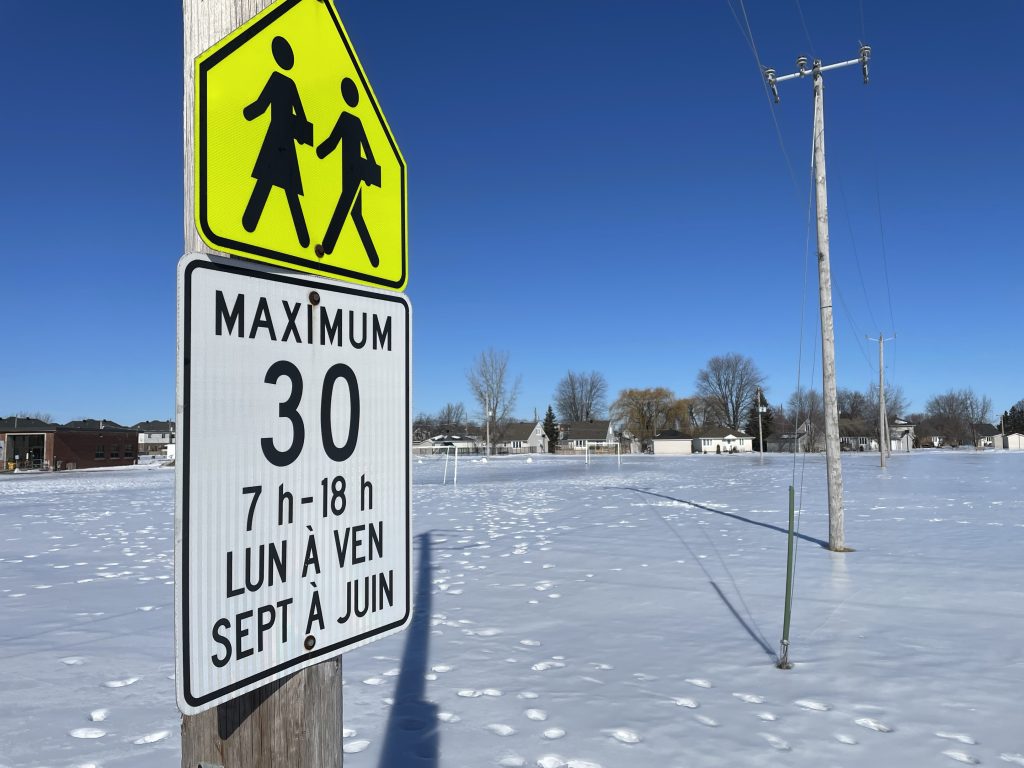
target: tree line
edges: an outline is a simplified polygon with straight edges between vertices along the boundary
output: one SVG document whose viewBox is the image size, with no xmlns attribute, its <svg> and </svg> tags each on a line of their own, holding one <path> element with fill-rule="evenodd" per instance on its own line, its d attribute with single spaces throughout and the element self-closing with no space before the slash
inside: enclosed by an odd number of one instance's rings
<svg viewBox="0 0 1024 768">
<path fill-rule="evenodd" d="M 692 394 L 680 397 L 669 387 L 625 388 L 609 404 L 607 379 L 599 372 L 568 371 L 557 383 L 542 424 L 551 439 L 557 438 L 557 424 L 608 419 L 620 430 L 644 442 L 667 428 L 697 437 L 716 427 L 745 431 L 757 440 L 759 414 L 763 438 L 802 431 L 811 444 L 817 443 L 824 430 L 824 402 L 820 388 L 799 386 L 785 401 L 771 404 L 763 394 L 766 378 L 751 358 L 734 352 L 711 357 L 695 377 Z M 418 434 L 483 433 L 489 425 L 492 443 L 501 439 L 514 414 L 522 378 L 511 376 L 508 352 L 488 349 L 475 358 L 465 377 L 477 411 L 471 415 L 462 402 L 445 404 L 437 414 L 418 414 L 413 425 Z M 886 411 L 890 420 L 898 416 L 918 425 L 918 434 L 941 437 L 949 445 L 976 441 L 979 427 L 991 419 L 991 399 L 968 388 L 953 390 L 930 398 L 923 412 L 909 413 L 909 402 L 899 385 L 885 385 Z M 840 434 L 878 438 L 879 394 L 877 383 L 862 391 L 846 388 L 837 389 Z M 1024 432 L 1024 399 L 1002 415 L 1006 432 Z"/>
</svg>

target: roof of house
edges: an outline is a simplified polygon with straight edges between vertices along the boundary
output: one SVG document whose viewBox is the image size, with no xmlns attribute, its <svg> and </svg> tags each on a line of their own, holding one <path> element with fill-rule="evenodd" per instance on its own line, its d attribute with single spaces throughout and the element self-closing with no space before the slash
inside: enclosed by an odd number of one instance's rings
<svg viewBox="0 0 1024 768">
<path fill-rule="evenodd" d="M 729 427 L 713 427 L 704 430 L 701 436 L 709 438 L 725 438 L 730 436 L 738 438 L 746 438 L 750 440 L 751 436 L 740 430 Z"/>
<path fill-rule="evenodd" d="M 82 430 L 94 430 L 107 429 L 126 430 L 134 428 L 126 427 L 111 420 L 107 419 L 95 420 L 97 419 L 80 419 L 71 421 L 59 426 L 63 429 Z"/>
<path fill-rule="evenodd" d="M 675 429 L 665 429 L 655 434 L 654 439 L 659 440 L 666 439 L 664 440 L 679 439 L 692 439 L 693 436 Z"/>
<path fill-rule="evenodd" d="M 154 420 L 150 421 L 143 421 L 136 424 L 131 428 L 137 429 L 142 432 L 171 432 L 175 431 L 175 422 L 172 420 Z"/>
<path fill-rule="evenodd" d="M 559 427 L 563 435 L 563 439 L 578 440 L 586 439 L 591 440 L 606 440 L 608 434 L 610 422 L 607 420 L 591 420 L 580 422 L 568 422 L 560 424 Z"/>
<path fill-rule="evenodd" d="M 533 432 L 541 422 L 512 422 L 507 424 L 501 434 L 500 440 L 504 442 L 521 441 L 525 441 L 529 439 Z"/>
<path fill-rule="evenodd" d="M 979 437 L 991 437 L 1000 434 L 1000 430 L 996 427 L 990 424 L 982 423 L 973 425 L 976 433 Z"/>
<path fill-rule="evenodd" d="M 0 431 L 8 432 L 19 431 L 53 431 L 58 425 L 30 417 L 8 417 L 0 418 Z"/>
</svg>

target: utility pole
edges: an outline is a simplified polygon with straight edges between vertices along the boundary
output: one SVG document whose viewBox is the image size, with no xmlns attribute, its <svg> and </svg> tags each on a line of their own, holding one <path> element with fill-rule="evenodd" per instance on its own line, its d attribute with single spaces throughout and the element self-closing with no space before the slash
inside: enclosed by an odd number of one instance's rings
<svg viewBox="0 0 1024 768">
<path fill-rule="evenodd" d="M 889 440 L 889 434 L 885 400 L 884 357 L 884 341 L 894 340 L 894 337 L 887 339 L 880 333 L 878 339 L 866 337 L 869 341 L 877 341 L 879 345 L 879 436 L 880 466 L 885 469 L 886 463 L 886 455 L 891 453 L 891 444 Z"/>
<path fill-rule="evenodd" d="M 817 58 L 807 70 L 807 58 L 802 56 L 797 59 L 798 72 L 777 78 L 774 69 L 766 69 L 764 75 L 777 104 L 779 100 L 777 84 L 784 81 L 812 76 L 814 88 L 814 114 L 813 147 L 815 186 L 820 314 L 822 334 L 822 351 L 829 522 L 829 549 L 833 551 L 846 551 L 844 536 L 842 476 L 839 440 L 830 267 L 824 137 L 823 94 L 823 72 L 856 64 L 861 65 L 864 82 L 868 82 L 868 66 L 871 50 L 868 45 L 860 45 L 859 58 L 825 66 Z"/>
<path fill-rule="evenodd" d="M 256 768 L 271 768 L 275 766 L 303 766 L 307 768 L 341 768 L 343 761 L 341 732 L 342 718 L 342 663 L 340 657 L 303 669 L 285 679 L 244 694 L 197 715 L 183 715 L 181 726 L 181 768 L 195 768 L 199 765 Z M 200 238 L 196 227 L 194 198 L 194 63 L 197 56 L 271 4 L 272 0 L 183 0 L 184 146 L 184 253 L 203 252 L 225 255 L 208 247 Z M 176 417 L 181 418 L 180 404 L 176 404 Z"/>
<path fill-rule="evenodd" d="M 760 460 L 763 464 L 763 456 L 764 452 L 762 428 L 762 414 L 766 409 L 761 403 L 761 390 L 758 386 L 757 393 L 758 430 L 759 436 L 759 442 Z"/>
</svg>

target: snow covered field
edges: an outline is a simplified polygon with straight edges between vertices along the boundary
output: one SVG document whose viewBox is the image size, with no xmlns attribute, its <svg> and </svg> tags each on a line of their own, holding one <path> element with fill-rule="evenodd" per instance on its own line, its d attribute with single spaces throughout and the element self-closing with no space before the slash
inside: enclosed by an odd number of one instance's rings
<svg viewBox="0 0 1024 768">
<path fill-rule="evenodd" d="M 782 628 L 788 487 L 795 471 L 792 456 L 622 457 L 600 457 L 590 466 L 568 457 L 502 457 L 487 463 L 460 461 L 458 487 L 441 485 L 441 464 L 434 458 L 413 465 L 417 611 L 410 630 L 344 656 L 346 765 L 352 768 L 550 766 L 861 766 L 1024 765 L 1024 453 L 945 452 L 894 455 L 883 472 L 875 455 L 844 455 L 847 554 L 828 553 L 823 457 L 806 460 L 789 672 L 773 666 Z M 119 471 L 0 476 L 0 766 L 177 766 L 179 721 L 173 686 L 173 470 L 141 466 Z"/>
</svg>

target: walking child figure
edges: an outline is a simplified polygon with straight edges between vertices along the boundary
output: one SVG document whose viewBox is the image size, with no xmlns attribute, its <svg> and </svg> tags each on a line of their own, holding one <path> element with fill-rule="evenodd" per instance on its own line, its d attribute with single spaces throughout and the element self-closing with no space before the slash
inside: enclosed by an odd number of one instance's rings
<svg viewBox="0 0 1024 768">
<path fill-rule="evenodd" d="M 333 251 L 343 227 L 350 214 L 373 268 L 379 266 L 379 258 L 362 214 L 361 203 L 361 184 L 381 187 L 381 168 L 375 161 L 361 120 L 354 113 L 342 111 L 331 134 L 316 148 L 316 155 L 322 159 L 332 153 L 340 141 L 342 145 L 341 154 L 342 185 L 339 200 L 325 233 L 322 248 L 324 253 L 329 254 Z M 341 93 L 348 108 L 355 108 L 359 101 L 359 93 L 354 81 L 346 76 L 341 83 Z"/>
<path fill-rule="evenodd" d="M 243 109 L 243 116 L 250 122 L 270 109 L 270 123 L 251 175 L 256 183 L 242 218 L 243 227 L 249 232 L 255 232 L 272 187 L 280 187 L 285 193 L 298 240 L 303 248 L 308 247 L 310 241 L 299 198 L 303 191 L 295 143 L 313 146 L 313 125 L 306 119 L 296 85 L 292 79 L 276 70 L 270 76 L 258 98 Z M 271 47 L 275 61 L 282 70 L 290 70 L 295 62 L 293 52 L 286 38 L 278 36 L 272 40 Z"/>
</svg>

